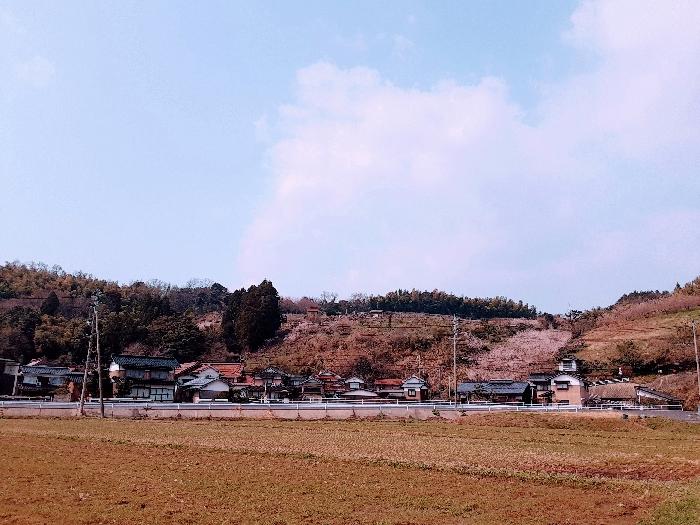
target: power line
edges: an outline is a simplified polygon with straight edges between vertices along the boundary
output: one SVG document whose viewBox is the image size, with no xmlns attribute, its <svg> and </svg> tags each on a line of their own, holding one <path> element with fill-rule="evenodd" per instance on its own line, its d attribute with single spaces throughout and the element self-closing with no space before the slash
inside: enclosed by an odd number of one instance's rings
<svg viewBox="0 0 700 525">
<path fill-rule="evenodd" d="M 88 322 L 91 326 L 91 330 L 85 364 L 85 368 L 83 376 L 83 382 L 81 391 L 80 402 L 79 414 L 84 417 L 84 405 L 86 393 L 87 386 L 88 370 L 93 340 L 95 329 L 94 318 L 92 310 L 90 312 L 90 318 Z"/>
</svg>

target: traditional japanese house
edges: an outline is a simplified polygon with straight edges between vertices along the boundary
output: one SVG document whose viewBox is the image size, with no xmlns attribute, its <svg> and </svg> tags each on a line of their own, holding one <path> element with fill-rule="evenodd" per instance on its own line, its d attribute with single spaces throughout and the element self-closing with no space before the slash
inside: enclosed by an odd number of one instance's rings
<svg viewBox="0 0 700 525">
<path fill-rule="evenodd" d="M 370 391 L 363 389 L 351 389 L 346 392 L 341 394 L 340 397 L 344 399 L 351 400 L 362 400 L 360 401 L 378 399 L 379 395 L 375 392 Z"/>
<path fill-rule="evenodd" d="M 341 376 L 329 370 L 325 370 L 316 375 L 316 378 L 323 383 L 323 393 L 324 397 L 337 397 L 347 390 L 346 386 Z"/>
<path fill-rule="evenodd" d="M 305 400 L 316 401 L 321 400 L 324 396 L 324 383 L 315 377 L 309 377 L 299 385 L 300 391 L 301 399 Z"/>
<path fill-rule="evenodd" d="M 114 355 L 109 368 L 109 376 L 113 384 L 113 396 L 118 397 L 123 397 L 142 400 L 161 401 L 173 401 L 175 396 L 175 380 L 174 373 L 178 365 L 178 361 L 172 358 L 122 355 Z"/>
<path fill-rule="evenodd" d="M 404 392 L 404 399 L 407 401 L 422 401 L 428 399 L 428 389 L 427 382 L 417 376 L 414 375 L 404 381 L 401 386 Z"/>
<path fill-rule="evenodd" d="M 68 374 L 71 370 L 67 367 L 60 367 L 45 365 L 27 365 L 20 367 L 19 389 L 19 393 L 24 396 L 53 396 L 59 388 L 66 387 L 69 381 Z"/>
<path fill-rule="evenodd" d="M 523 403 L 528 404 L 532 402 L 534 388 L 529 382 L 506 379 L 505 379 L 478 382 L 465 382 L 458 385 L 457 391 L 461 402 L 485 401 L 497 403 Z"/>
<path fill-rule="evenodd" d="M 603 381 L 593 384 L 589 388 L 589 394 L 588 405 L 595 405 L 647 406 L 653 406 L 664 405 L 670 408 L 682 408 L 682 401 L 674 396 L 658 391 L 637 383 L 626 381 Z"/>
<path fill-rule="evenodd" d="M 354 376 L 345 380 L 344 383 L 348 390 L 359 390 L 365 388 L 365 381 L 361 378 Z"/>
<path fill-rule="evenodd" d="M 397 378 L 382 378 L 374 381 L 374 390 L 381 398 L 392 399 L 404 399 L 404 391 L 402 387 L 404 380 Z"/>
</svg>

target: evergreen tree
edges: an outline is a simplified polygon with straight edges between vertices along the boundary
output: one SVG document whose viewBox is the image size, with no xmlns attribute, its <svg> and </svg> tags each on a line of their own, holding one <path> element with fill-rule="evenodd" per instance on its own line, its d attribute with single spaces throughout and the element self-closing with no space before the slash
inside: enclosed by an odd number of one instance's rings
<svg viewBox="0 0 700 525">
<path fill-rule="evenodd" d="M 50 293 L 42 303 L 40 309 L 41 314 L 54 316 L 58 311 L 60 304 L 57 294 L 53 290 Z"/>
</svg>

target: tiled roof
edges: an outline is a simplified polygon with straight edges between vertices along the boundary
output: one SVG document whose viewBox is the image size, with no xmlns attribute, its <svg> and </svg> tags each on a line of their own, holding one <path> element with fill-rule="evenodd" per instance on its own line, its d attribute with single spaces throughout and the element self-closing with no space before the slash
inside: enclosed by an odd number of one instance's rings
<svg viewBox="0 0 700 525">
<path fill-rule="evenodd" d="M 596 397 L 601 399 L 622 400 L 635 400 L 637 395 L 636 390 L 637 384 L 628 382 L 617 382 L 605 384 L 594 385 L 589 388 L 590 397 Z"/>
<path fill-rule="evenodd" d="M 175 370 L 175 376 L 179 376 L 184 374 L 198 367 L 200 363 L 197 360 L 192 362 L 188 362 L 180 364 Z"/>
<path fill-rule="evenodd" d="M 210 367 L 218 371 L 221 377 L 230 379 L 234 379 L 242 376 L 243 372 L 244 365 L 241 363 L 202 363 L 200 367 L 196 370 L 198 371 L 203 369 L 206 367 Z"/>
<path fill-rule="evenodd" d="M 411 376 L 411 377 L 407 379 L 402 383 L 402 387 L 404 388 L 411 387 L 422 387 L 426 385 L 426 381 L 416 376 Z"/>
<path fill-rule="evenodd" d="M 75 371 L 77 372 L 68 372 L 66 375 L 71 382 L 75 383 L 81 383 L 83 382 L 84 372 L 79 372 Z"/>
<path fill-rule="evenodd" d="M 653 396 L 659 397 L 673 402 L 680 403 L 682 400 L 672 395 L 652 389 L 644 386 L 640 386 L 638 390 L 643 393 L 647 393 Z"/>
<path fill-rule="evenodd" d="M 357 390 L 352 390 L 341 394 L 341 396 L 346 397 L 354 397 L 371 398 L 378 397 L 378 394 L 374 392 L 362 389 L 355 389 Z"/>
<path fill-rule="evenodd" d="M 218 380 L 217 378 L 209 378 L 203 377 L 201 378 L 196 378 L 187 382 L 182 385 L 182 388 L 200 388 Z"/>
<path fill-rule="evenodd" d="M 461 383 L 457 389 L 460 394 L 468 394 L 480 391 L 486 394 L 523 394 L 530 386 L 528 382 L 503 380 L 497 380 L 499 381 L 476 382 L 469 382 Z"/>
<path fill-rule="evenodd" d="M 381 379 L 378 379 L 373 382 L 377 386 L 385 386 L 390 387 L 395 386 L 397 387 L 403 385 L 403 380 L 398 378 L 385 378 Z"/>
<path fill-rule="evenodd" d="M 270 366 L 259 372 L 255 375 L 262 377 L 278 376 L 286 377 L 288 374 L 278 368 Z"/>
<path fill-rule="evenodd" d="M 22 374 L 39 375 L 64 376 L 70 372 L 70 369 L 66 367 L 55 367 L 44 365 L 34 365 L 32 366 L 28 365 L 26 366 L 21 366 L 20 369 Z"/>
<path fill-rule="evenodd" d="M 147 369 L 159 368 L 164 369 L 176 369 L 179 364 L 177 360 L 173 358 L 154 357 L 142 356 L 116 355 L 112 359 L 117 364 L 123 367 Z"/>
</svg>

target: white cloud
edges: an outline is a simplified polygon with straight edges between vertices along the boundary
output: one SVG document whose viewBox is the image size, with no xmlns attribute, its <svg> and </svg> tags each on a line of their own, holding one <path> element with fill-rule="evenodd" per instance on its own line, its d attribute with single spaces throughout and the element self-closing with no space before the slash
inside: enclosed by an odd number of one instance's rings
<svg viewBox="0 0 700 525">
<path fill-rule="evenodd" d="M 36 88 L 46 87 L 52 81 L 55 74 L 55 67 L 52 62 L 41 56 L 36 55 L 31 59 L 18 65 L 16 69 L 17 75 L 20 80 L 27 83 Z"/>
<path fill-rule="evenodd" d="M 675 179 L 699 190 L 694 169 L 699 164 L 700 52 L 700 4 L 584 3 L 574 14 L 565 40 L 596 56 L 596 66 L 547 89 L 538 106 L 536 124 L 526 124 L 522 110 L 510 98 L 505 80 L 487 77 L 472 86 L 443 82 L 427 90 L 401 88 L 385 81 L 377 71 L 364 68 L 343 69 L 323 62 L 298 71 L 296 101 L 280 109 L 277 126 L 282 137 L 269 151 L 275 191 L 261 207 L 242 244 L 239 269 L 251 281 L 271 276 L 285 293 L 313 293 L 320 289 L 384 291 L 396 287 L 438 287 L 472 295 L 505 294 L 530 300 L 546 309 L 563 309 L 567 302 L 597 304 L 601 291 L 584 280 L 597 278 L 611 288 L 605 274 L 637 276 L 640 288 L 659 271 L 658 254 L 640 261 L 644 249 L 667 242 L 669 252 L 693 240 L 689 253 L 697 260 L 700 250 L 697 228 L 683 227 L 698 210 L 676 210 L 672 201 L 646 214 L 627 201 L 618 204 L 635 217 L 617 225 L 616 201 L 636 179 L 639 166 L 653 170 L 643 181 L 649 188 L 633 194 L 652 203 L 659 185 Z M 688 264 L 669 264 L 669 271 L 687 271 Z"/>
</svg>

